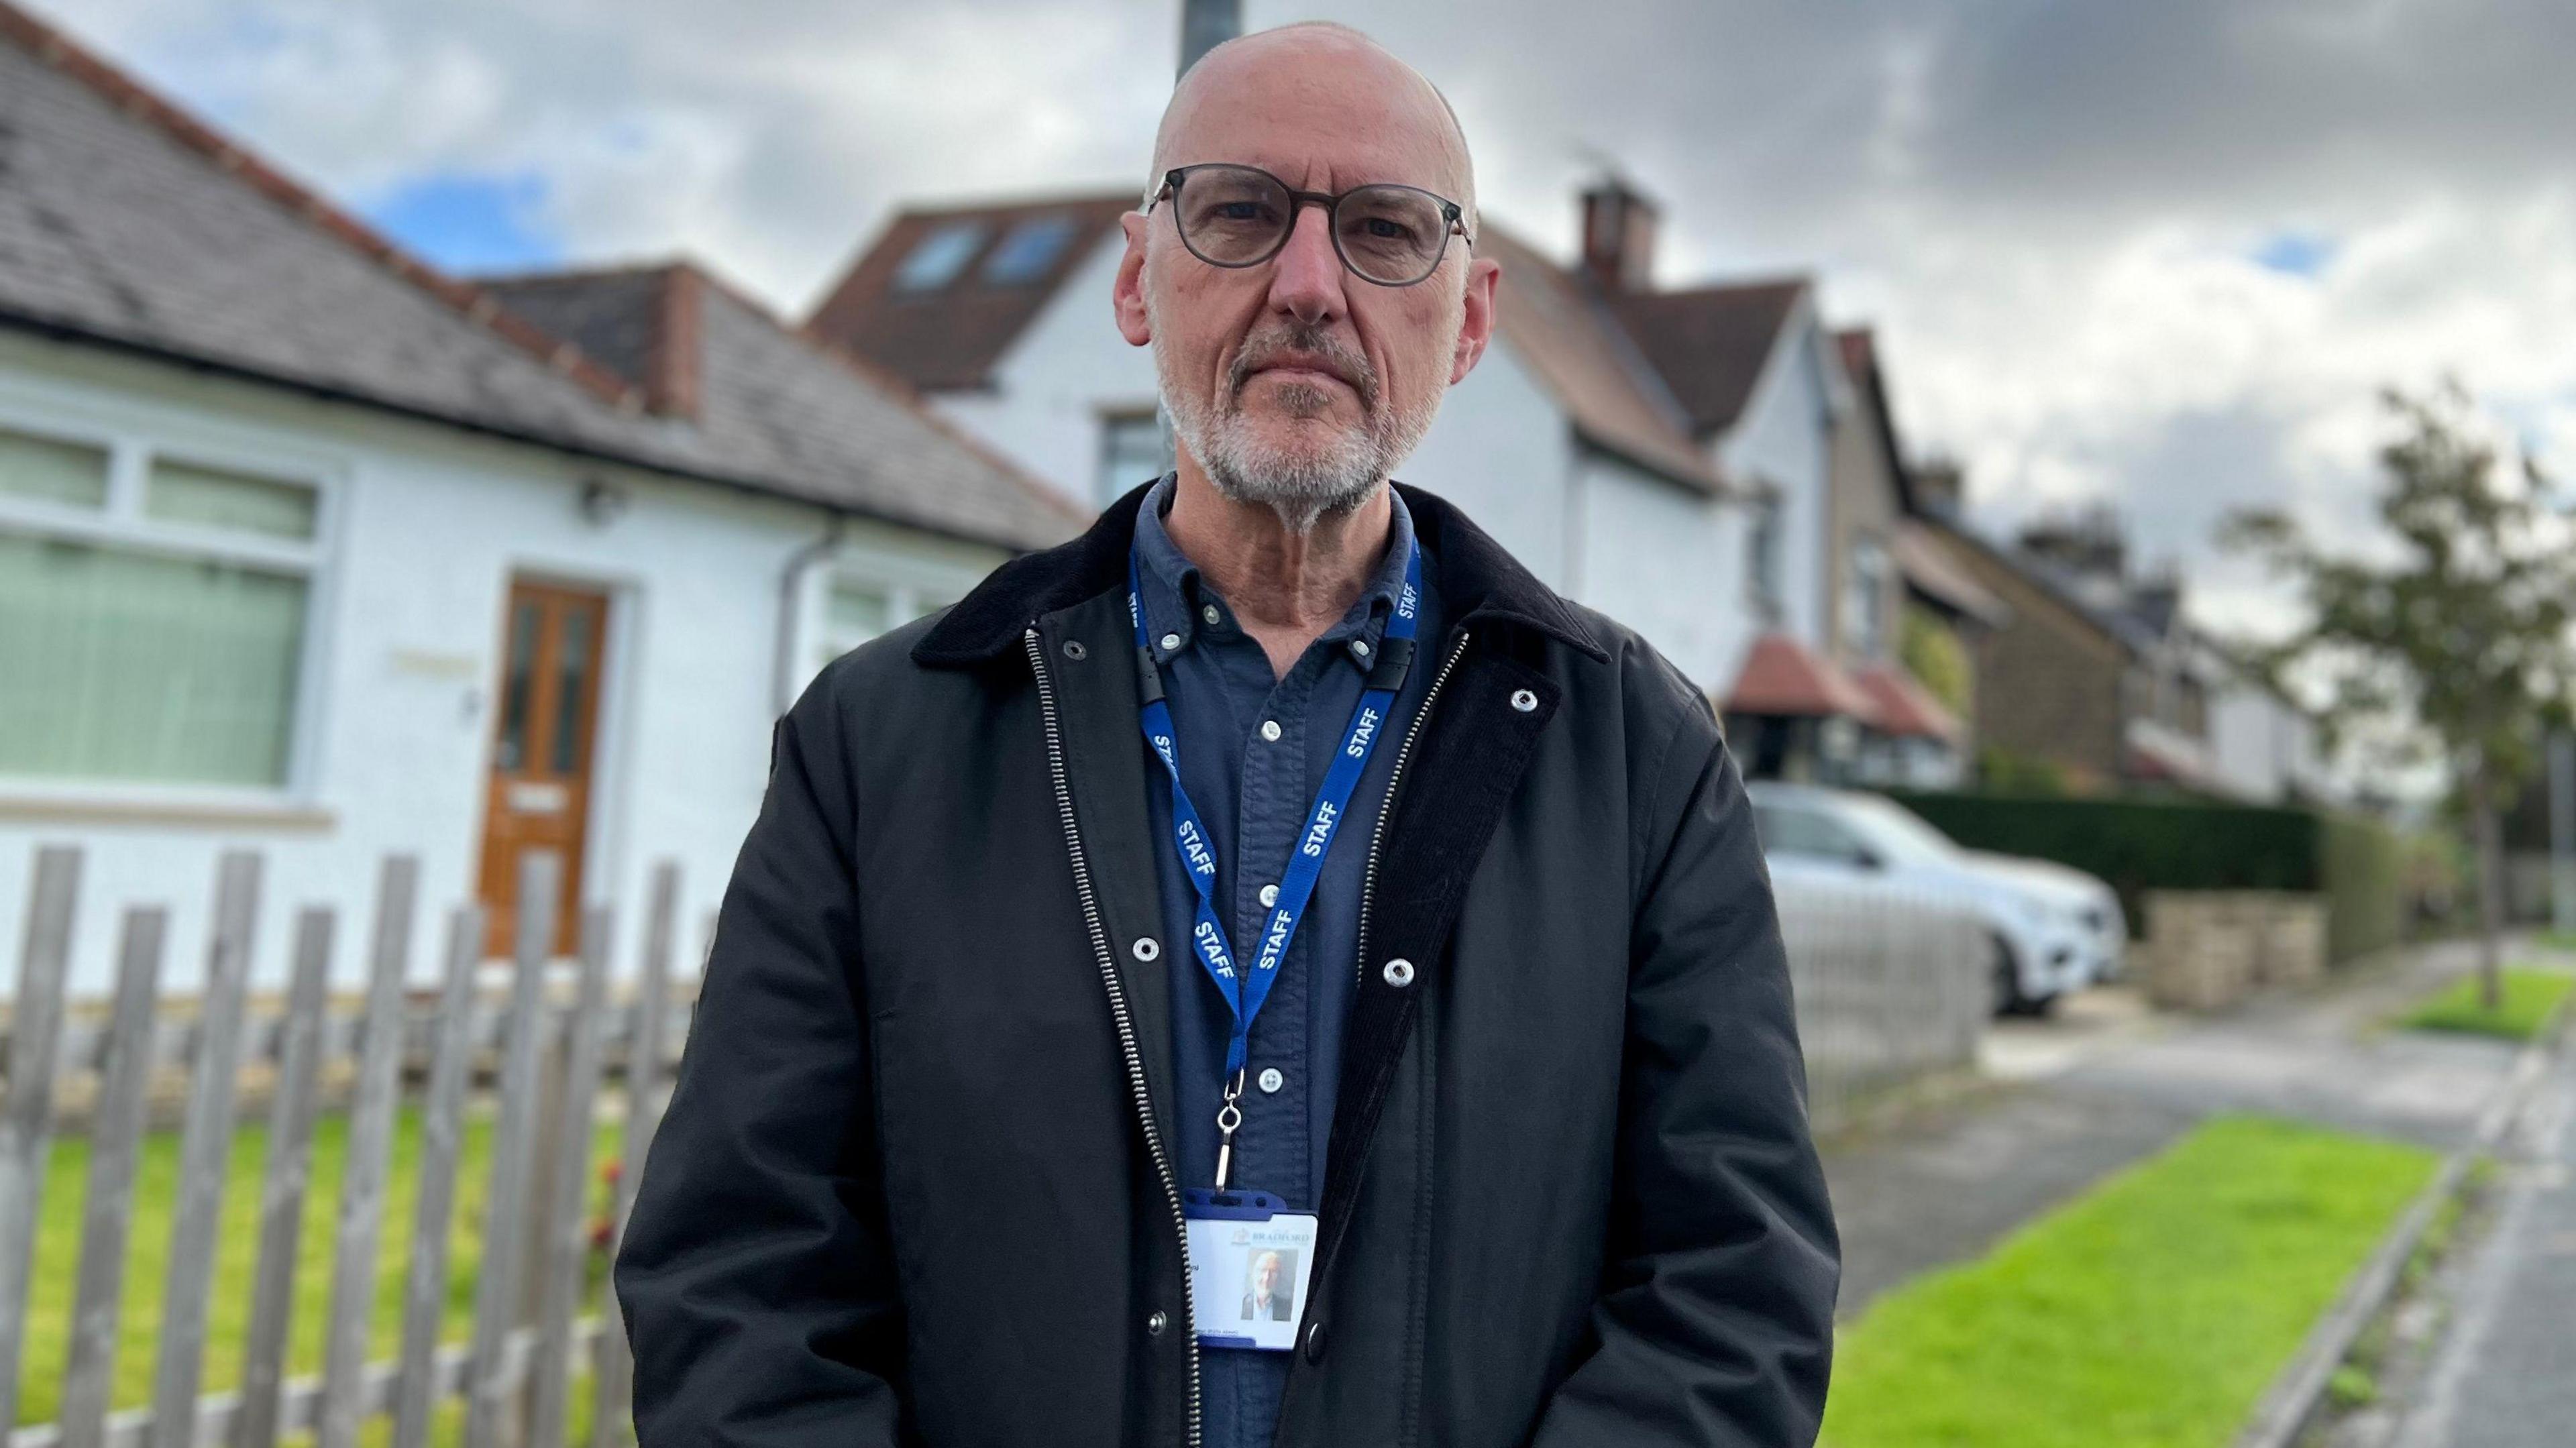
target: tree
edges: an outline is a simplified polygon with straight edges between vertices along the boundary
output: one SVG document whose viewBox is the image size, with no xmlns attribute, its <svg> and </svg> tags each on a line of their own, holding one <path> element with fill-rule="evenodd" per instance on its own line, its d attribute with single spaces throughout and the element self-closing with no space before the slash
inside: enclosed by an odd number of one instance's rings
<svg viewBox="0 0 2576 1448">
<path fill-rule="evenodd" d="M 2280 686 L 2294 670 L 2330 690 L 2322 721 L 2329 749 L 2345 746 L 2366 730 L 2374 752 L 2390 763 L 2438 761 L 2464 802 L 2477 861 L 2481 991 L 2490 1010 L 2499 1000 L 2504 863 L 2498 810 L 2536 769 L 2546 728 L 2565 720 L 2576 675 L 2576 547 L 2569 544 L 2568 514 L 2537 467 L 2526 460 L 2509 480 L 2493 447 L 2479 439 L 2466 393 L 2453 383 L 2427 398 L 2390 391 L 2385 402 L 2404 430 L 2379 453 L 2385 482 L 2375 501 L 2379 518 L 2398 546 L 2392 562 L 2327 554 L 2278 509 L 2240 509 L 2220 525 L 2221 546 L 2263 558 L 2275 576 L 2292 581 L 2306 610 L 2305 627 L 2278 643 L 2238 645 L 2248 662 Z"/>
</svg>

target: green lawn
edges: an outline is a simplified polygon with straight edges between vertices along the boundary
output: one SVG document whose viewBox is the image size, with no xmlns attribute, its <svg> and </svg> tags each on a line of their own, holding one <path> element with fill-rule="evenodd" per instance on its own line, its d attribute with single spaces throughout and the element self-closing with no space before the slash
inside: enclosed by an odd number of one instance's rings
<svg viewBox="0 0 2576 1448">
<path fill-rule="evenodd" d="M 1924 1277 L 1891 1293 L 1840 1335 L 1822 1443 L 1841 1448 L 2223 1448 L 2406 1203 L 2430 1180 L 2438 1160 L 2421 1149 L 2260 1119 L 2221 1118 L 2017 1232 L 1983 1259 Z"/>
<path fill-rule="evenodd" d="M 51 1153 L 39 1226 L 22 1382 L 21 1423 L 45 1423 L 55 1418 L 66 1361 L 89 1151 L 85 1138 L 57 1140 Z M 114 1408 L 148 1404 L 177 1194 L 180 1140 L 176 1131 L 147 1134 L 138 1165 L 115 1367 Z M 249 1314 L 266 1135 L 264 1125 L 246 1124 L 232 1143 L 202 1390 L 213 1393 L 239 1385 Z M 291 1378 L 320 1371 L 338 1191 L 345 1160 L 347 1119 L 335 1114 L 316 1122 L 310 1183 L 299 1241 L 297 1291 L 289 1349 Z M 418 1112 L 406 1109 L 398 1119 L 371 1314 L 370 1359 L 391 1359 L 398 1350 L 402 1292 L 417 1182 L 420 1128 Z M 486 1210 L 491 1120 L 481 1115 L 466 1122 L 451 1235 L 450 1278 L 443 1339 L 461 1342 L 468 1334 Z M 594 1145 L 599 1167 L 613 1160 L 622 1127 L 602 1124 Z M 604 1175 L 593 1171 L 590 1212 L 595 1219 L 608 1208 Z M 589 1274 L 595 1287 L 605 1265 L 595 1253 Z"/>
<path fill-rule="evenodd" d="M 2401 1024 L 2410 1028 L 2483 1034 L 2514 1040 L 2528 1040 L 2537 1034 L 2576 981 L 2576 977 L 2528 969 L 2507 969 L 2501 974 L 2501 1008 L 2491 1012 L 2481 1007 L 2478 980 L 2474 974 L 2457 981 L 2402 1019 Z"/>
</svg>

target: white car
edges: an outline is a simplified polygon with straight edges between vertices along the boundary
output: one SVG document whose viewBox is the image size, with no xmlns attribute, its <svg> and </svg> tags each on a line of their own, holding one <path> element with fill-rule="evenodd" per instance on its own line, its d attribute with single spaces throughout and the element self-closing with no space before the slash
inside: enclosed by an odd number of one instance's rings
<svg viewBox="0 0 2576 1448">
<path fill-rule="evenodd" d="M 1964 849 L 1913 812 L 1881 796 L 1862 792 L 1755 780 L 1748 787 L 1766 857 L 1809 871 L 1844 871 L 1961 902 L 1986 924 L 1998 1010 L 2010 1013 L 2044 1013 L 2061 995 L 2115 975 L 2122 966 L 2127 926 L 2115 892 L 2097 877 L 2056 863 Z"/>
</svg>

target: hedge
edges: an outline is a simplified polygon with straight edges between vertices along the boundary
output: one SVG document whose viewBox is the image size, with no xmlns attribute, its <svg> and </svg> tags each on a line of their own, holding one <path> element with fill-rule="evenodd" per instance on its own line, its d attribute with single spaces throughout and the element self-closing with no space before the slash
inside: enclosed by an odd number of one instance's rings
<svg viewBox="0 0 2576 1448">
<path fill-rule="evenodd" d="M 2395 942 L 2404 931 L 2404 840 L 2386 826 L 2364 816 L 2301 809 L 2182 801 L 2114 800 L 2003 794 L 1890 791 L 1890 795 L 1968 848 L 2054 860 L 2099 876 L 2117 891 L 2133 935 L 2144 931 L 2144 894 L 2151 889 L 2198 890 L 2260 889 L 2319 893 L 2327 900 L 2329 958 L 2339 962 Z"/>
</svg>

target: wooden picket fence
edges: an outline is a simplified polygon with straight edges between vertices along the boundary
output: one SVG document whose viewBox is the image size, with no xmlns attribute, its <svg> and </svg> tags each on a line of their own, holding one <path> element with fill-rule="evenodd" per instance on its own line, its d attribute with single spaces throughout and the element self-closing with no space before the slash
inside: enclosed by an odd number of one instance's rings
<svg viewBox="0 0 2576 1448">
<path fill-rule="evenodd" d="M 392 1448 L 426 1448 L 437 1406 L 462 1398 L 466 1448 L 564 1445 L 580 1362 L 591 1367 L 592 1448 L 626 1443 L 632 1369 L 612 1292 L 587 1302 L 588 1189 L 599 1102 L 610 1067 L 621 1067 L 626 1101 L 607 1245 L 622 1234 L 686 1014 L 671 998 L 677 867 L 654 870 L 636 989 L 612 1005 L 608 909 L 584 911 L 570 999 L 548 989 L 559 861 L 542 853 L 524 858 L 507 998 L 487 1001 L 475 986 L 486 926 L 479 906 L 457 907 L 446 920 L 444 968 L 434 1006 L 419 1010 L 405 992 L 418 871 L 411 857 L 388 857 L 380 873 L 363 999 L 344 1011 L 329 1001 L 335 914 L 318 906 L 298 913 L 282 1013 L 254 1020 L 248 988 L 262 867 L 255 852 L 226 852 L 219 861 L 205 977 L 191 1013 L 169 1020 L 158 1009 L 167 912 L 149 905 L 124 911 L 112 1003 L 104 1023 L 67 1023 L 65 992 L 81 853 L 51 846 L 37 851 L 7 1040 L 6 1101 L 0 1104 L 0 1429 L 16 1423 L 38 1221 L 60 1086 L 86 1086 L 87 1168 L 67 1365 L 55 1422 L 15 1428 L 8 1448 L 270 1448 L 285 1434 L 311 1433 L 318 1448 L 352 1448 L 368 1418 L 390 1413 Z M 146 1406 L 109 1410 L 136 1171 L 157 1067 L 186 1067 L 179 1177 L 151 1398 Z M 245 1350 L 236 1391 L 202 1393 L 227 1164 L 245 1087 L 266 1086 L 268 1130 Z M 326 1077 L 345 1078 L 347 1131 L 319 1377 L 286 1378 L 287 1351 L 314 1130 Z M 408 1077 L 422 1077 L 420 1145 L 397 1357 L 366 1360 L 396 1121 Z M 495 1118 L 469 1341 L 440 1344 L 463 1129 L 476 1086 L 489 1086 Z"/>
</svg>

